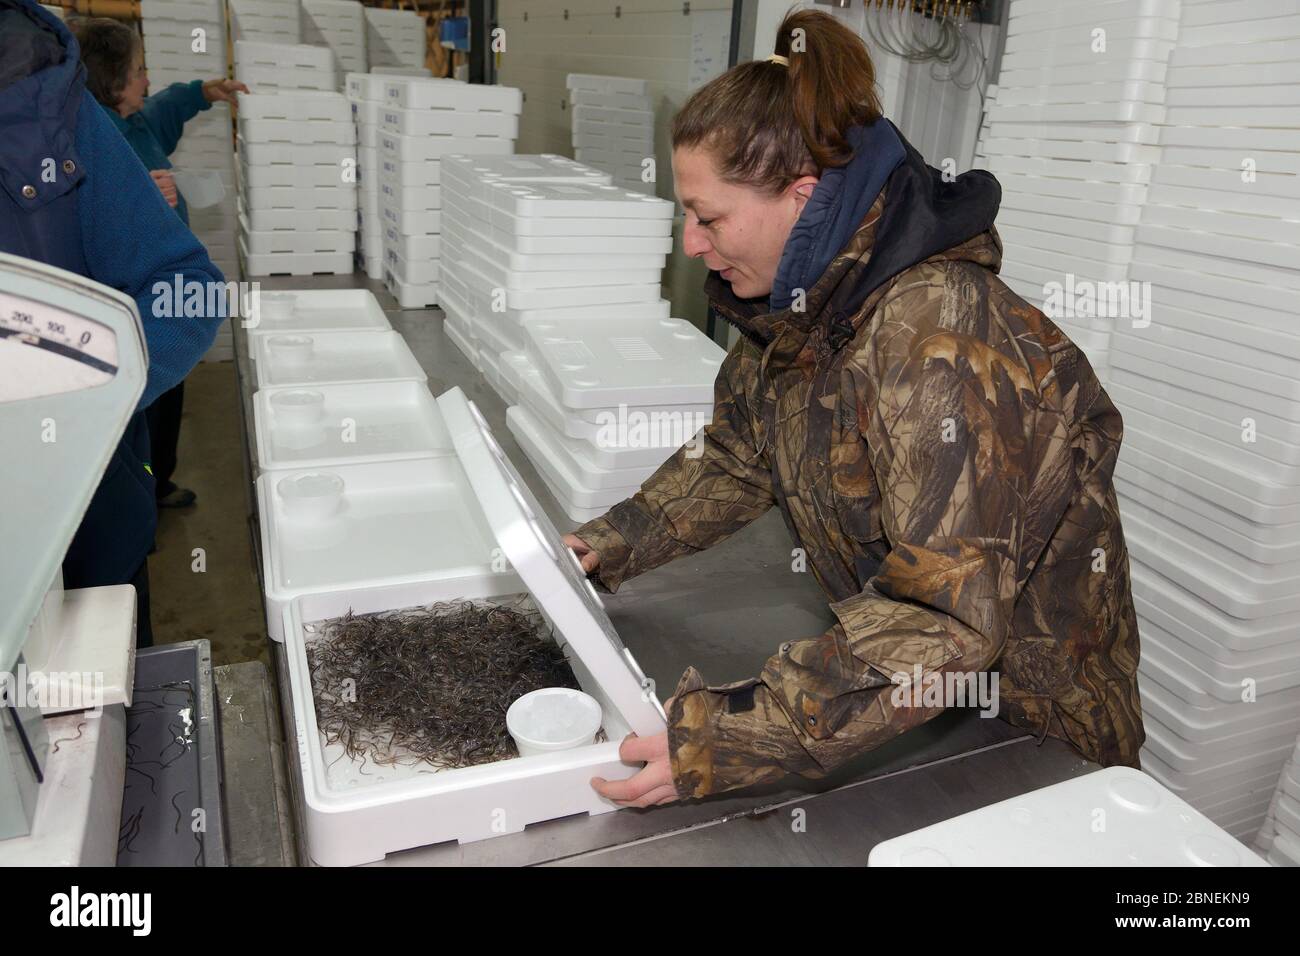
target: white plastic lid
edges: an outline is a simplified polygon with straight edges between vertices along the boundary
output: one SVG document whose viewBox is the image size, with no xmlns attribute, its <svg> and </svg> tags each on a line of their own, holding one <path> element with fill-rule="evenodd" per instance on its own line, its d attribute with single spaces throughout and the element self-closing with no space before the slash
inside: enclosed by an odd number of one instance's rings
<svg viewBox="0 0 1300 956">
<path fill-rule="evenodd" d="M 563 544 L 560 536 L 491 433 L 485 419 L 460 388 L 453 388 L 436 399 L 463 467 L 498 544 L 564 642 L 569 644 L 632 730 L 641 736 L 662 733 L 666 720 L 660 701 L 637 663 L 621 641 L 598 596 L 571 550 Z"/>
</svg>

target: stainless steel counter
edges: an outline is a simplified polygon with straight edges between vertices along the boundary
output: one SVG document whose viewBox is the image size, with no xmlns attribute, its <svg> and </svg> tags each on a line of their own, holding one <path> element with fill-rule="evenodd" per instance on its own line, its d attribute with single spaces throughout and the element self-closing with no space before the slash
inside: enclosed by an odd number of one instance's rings
<svg viewBox="0 0 1300 956">
<path fill-rule="evenodd" d="M 625 810 L 593 817 L 582 815 L 531 826 L 526 831 L 467 845 L 445 844 L 389 855 L 383 865 L 518 864 L 578 863 L 598 865 L 775 864 L 862 865 L 875 842 L 1098 768 L 1052 738 L 1040 744 L 999 719 L 954 710 L 872 752 L 865 753 L 820 782 L 791 778 L 778 785 L 648 810 Z M 621 636 L 666 700 L 687 664 L 696 666 L 712 684 L 754 676 L 781 641 L 820 633 L 832 618 L 812 574 L 790 571 L 792 541 L 776 509 L 725 543 L 625 583 L 617 595 L 602 597 Z M 263 288 L 367 288 L 374 292 L 422 365 L 434 395 L 457 385 L 479 406 L 503 447 L 559 529 L 573 528 L 506 427 L 504 403 L 443 333 L 440 310 L 400 310 L 381 285 L 358 275 L 259 279 Z M 234 338 L 244 424 L 250 530 L 255 554 L 260 546 L 251 481 L 257 472 L 256 450 L 251 440 L 253 390 L 245 333 L 236 327 Z M 274 646 L 284 726 L 293 727 L 283 649 Z M 288 745 L 296 814 L 301 821 L 297 747 Z M 301 861 L 309 859 L 299 839 Z"/>
</svg>

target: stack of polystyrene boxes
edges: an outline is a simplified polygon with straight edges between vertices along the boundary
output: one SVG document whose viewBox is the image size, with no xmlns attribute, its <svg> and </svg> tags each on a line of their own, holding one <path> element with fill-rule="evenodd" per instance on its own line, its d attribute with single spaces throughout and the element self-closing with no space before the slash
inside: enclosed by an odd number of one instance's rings
<svg viewBox="0 0 1300 956">
<path fill-rule="evenodd" d="M 1232 833 L 1249 842 L 1260 825 L 1300 726 L 1300 357 L 1300 190 L 1298 178 L 1300 79 L 1294 68 L 1293 38 L 1300 37 L 1300 10 L 1260 0 L 1229 5 L 1185 2 L 1165 81 L 1166 126 L 1160 129 L 1160 151 L 1136 232 L 1131 278 L 1151 286 L 1149 322 L 1117 325 L 1112 337 L 1109 393 L 1124 417 L 1124 438 L 1116 474 L 1142 640 L 1141 683 L 1147 740 L 1142 767 Z"/>
<path fill-rule="evenodd" d="M 301 23 L 303 42 L 327 46 L 335 53 L 342 71 L 362 73 L 367 71 L 365 19 L 362 6 L 355 0 L 302 0 Z"/>
<path fill-rule="evenodd" d="M 384 96 L 384 87 L 387 77 L 377 74 L 350 73 L 345 77 L 346 94 L 351 106 L 358 139 L 357 155 L 358 173 L 357 261 L 359 270 L 372 279 L 382 279 L 384 258 L 383 241 L 383 224 L 379 201 L 380 191 L 379 135 Z"/>
<path fill-rule="evenodd" d="M 997 174 L 1003 189 L 997 227 L 1005 245 L 1000 276 L 1016 292 L 1043 310 L 1080 346 L 1103 381 L 1107 373 L 1111 331 L 1120 322 L 1128 322 L 1141 305 L 1131 301 L 1128 280 L 1136 227 L 1157 155 L 1157 125 L 1164 120 L 1164 74 L 1178 26 L 1179 0 L 1161 0 L 1081 6 L 1050 0 L 1012 0 L 1005 49 L 996 92 L 977 150 L 975 165 Z"/>
<path fill-rule="evenodd" d="M 424 66 L 427 44 L 425 19 L 414 11 L 389 10 L 366 7 L 365 11 L 366 43 L 368 61 L 372 70 L 377 67 L 406 67 L 417 68 Z"/>
<path fill-rule="evenodd" d="M 1257 838 L 1256 845 L 1266 856 L 1268 861 L 1279 866 L 1300 866 L 1300 738 L 1283 769 L 1269 808 L 1268 814 Z"/>
<path fill-rule="evenodd" d="M 228 0 L 232 40 L 255 40 L 296 44 L 301 41 L 299 0 Z"/>
<path fill-rule="evenodd" d="M 439 294 L 442 193 L 440 182 L 440 158 L 445 154 L 471 152 L 499 155 L 513 153 L 523 95 L 515 88 L 471 84 L 453 80 L 403 77 L 387 77 L 380 132 L 381 190 L 380 203 L 384 226 L 385 283 L 404 309 L 437 305 Z"/>
<path fill-rule="evenodd" d="M 336 91 L 333 54 L 324 47 L 239 41 L 235 45 L 236 75 L 257 92 L 240 95 L 239 119 L 241 250 L 246 275 L 351 273 L 356 242 L 356 132 L 348 99 Z M 245 79 L 251 72 L 259 77 L 257 85 Z"/>
<path fill-rule="evenodd" d="M 297 90 L 306 89 L 335 92 L 341 88 L 341 78 L 334 55 L 328 48 L 304 44 L 241 40 L 234 43 L 234 64 L 236 77 L 258 93 L 280 90 Z"/>
<path fill-rule="evenodd" d="M 610 185 L 608 175 L 560 156 L 448 156 L 443 158 L 444 265 L 441 302 L 447 334 L 509 405 L 509 426 L 570 519 L 584 521 L 633 493 L 651 472 L 710 419 L 713 383 L 723 352 L 684 320 L 669 318 L 669 304 L 660 297 L 660 275 L 671 247 L 672 204 Z"/>
<path fill-rule="evenodd" d="M 621 77 L 569 74 L 567 80 L 571 108 L 572 140 L 576 160 L 610 174 L 614 185 L 654 194 L 654 180 L 646 181 L 643 174 L 653 166 L 655 118 L 646 81 Z"/>
<path fill-rule="evenodd" d="M 144 0 L 141 10 L 146 62 L 148 69 L 154 94 L 177 82 L 218 79 L 227 76 L 224 9 L 221 0 Z M 192 196 L 186 196 L 190 228 L 205 247 L 214 264 L 231 280 L 238 278 L 238 260 L 236 242 L 237 214 L 236 208 L 233 133 L 229 105 L 218 102 L 186 122 L 180 142 L 169 158 L 177 173 L 220 179 L 224 196 L 214 204 L 198 209 Z M 233 343 L 228 323 L 224 323 L 206 359 L 227 359 L 233 356 Z M 193 50 L 201 38 L 205 50 Z"/>
</svg>

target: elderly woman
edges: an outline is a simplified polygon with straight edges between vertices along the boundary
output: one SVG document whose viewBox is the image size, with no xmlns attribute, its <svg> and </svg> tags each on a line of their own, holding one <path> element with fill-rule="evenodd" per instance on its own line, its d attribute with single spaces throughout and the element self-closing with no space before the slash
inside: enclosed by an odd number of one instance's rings
<svg viewBox="0 0 1300 956">
<path fill-rule="evenodd" d="M 87 89 L 103 107 L 141 161 L 168 202 L 188 227 L 189 219 L 184 197 L 177 189 L 168 157 L 179 143 L 186 122 L 218 101 L 234 103 L 236 91 L 249 92 L 243 84 L 225 78 L 174 84 L 151 96 L 140 35 L 128 25 L 108 18 L 77 19 L 68 25 L 80 44 Z M 171 480 L 176 464 L 184 382 L 159 397 L 147 410 L 158 507 L 184 507 L 195 503 L 194 491 L 179 487 Z"/>
<path fill-rule="evenodd" d="M 710 267 L 705 291 L 715 310 L 741 332 L 716 381 L 714 417 L 699 448 L 678 451 L 631 497 L 566 538 L 588 572 L 610 592 L 631 577 L 718 543 L 777 506 L 828 599 L 836 623 L 821 635 L 788 634 L 757 677 L 715 686 L 688 668 L 668 704 L 668 733 L 624 742 L 622 757 L 648 765 L 629 781 L 594 781 L 602 795 L 641 807 L 773 781 L 788 773 L 815 777 L 924 723 L 960 700 L 946 688 L 989 671 L 1000 687 L 1000 717 L 1037 734 L 1056 737 L 1097 763 L 1137 766 L 1144 735 L 1137 683 L 1138 633 L 1113 474 L 1123 423 L 1083 354 L 1054 324 L 997 278 L 1002 249 L 994 227 L 1001 187 L 986 171 L 947 177 L 927 165 L 879 111 L 871 62 L 859 38 L 824 12 L 800 11 L 785 17 L 771 58 L 735 67 L 694 94 L 673 121 L 673 182 L 685 211 L 684 250 Z"/>
</svg>

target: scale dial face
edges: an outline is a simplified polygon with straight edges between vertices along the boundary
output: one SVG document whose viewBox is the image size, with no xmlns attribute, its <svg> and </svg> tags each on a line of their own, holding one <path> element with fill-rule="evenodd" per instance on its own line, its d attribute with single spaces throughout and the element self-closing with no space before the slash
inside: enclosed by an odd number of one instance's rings
<svg viewBox="0 0 1300 956">
<path fill-rule="evenodd" d="M 0 292 L 0 402 L 17 401 L 94 387 L 108 382 L 117 374 L 119 357 L 117 337 L 109 327 L 101 323 L 47 304 Z"/>
</svg>

